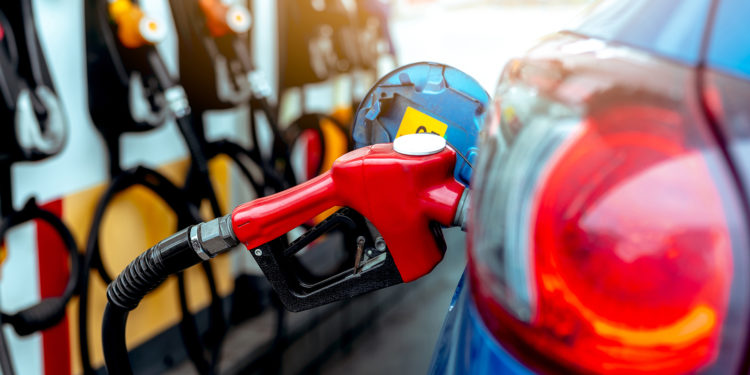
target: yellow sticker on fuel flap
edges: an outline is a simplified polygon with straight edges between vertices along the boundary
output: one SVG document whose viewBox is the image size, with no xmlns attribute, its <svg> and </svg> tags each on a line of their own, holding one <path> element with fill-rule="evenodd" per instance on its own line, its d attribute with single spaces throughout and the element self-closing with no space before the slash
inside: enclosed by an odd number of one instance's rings
<svg viewBox="0 0 750 375">
<path fill-rule="evenodd" d="M 397 138 L 403 135 L 419 133 L 432 133 L 441 136 L 445 136 L 448 126 L 444 123 L 412 107 L 407 107 L 395 138 Z"/>
</svg>

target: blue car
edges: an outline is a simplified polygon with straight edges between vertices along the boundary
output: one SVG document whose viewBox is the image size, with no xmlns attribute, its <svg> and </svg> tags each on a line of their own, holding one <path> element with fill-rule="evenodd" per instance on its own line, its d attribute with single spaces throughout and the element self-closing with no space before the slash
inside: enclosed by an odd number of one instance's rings
<svg viewBox="0 0 750 375">
<path fill-rule="evenodd" d="M 430 368 L 432 374 L 543 373 L 720 373 L 749 373 L 750 249 L 748 234 L 750 209 L 750 4 L 747 0 L 612 0 L 593 3 L 578 25 L 545 38 L 525 55 L 506 64 L 482 136 L 479 159 L 475 166 L 468 238 L 469 264 L 455 294 Z"/>
</svg>

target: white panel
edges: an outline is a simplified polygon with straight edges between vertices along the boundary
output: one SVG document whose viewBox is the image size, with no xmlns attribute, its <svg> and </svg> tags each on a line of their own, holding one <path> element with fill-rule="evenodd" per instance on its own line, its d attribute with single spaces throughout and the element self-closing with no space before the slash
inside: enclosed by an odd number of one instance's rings
<svg viewBox="0 0 750 375">
<path fill-rule="evenodd" d="M 332 113 L 334 109 L 334 103 L 332 99 L 335 97 L 336 88 L 335 85 L 335 79 L 318 83 L 306 85 L 304 88 L 305 105 L 305 109 L 308 113 L 313 112 L 328 114 Z"/>
<path fill-rule="evenodd" d="M 132 133 L 124 134 L 121 138 L 121 165 L 125 168 L 133 167 L 140 164 L 153 167 L 188 157 L 188 151 L 179 129 L 174 121 L 170 121 L 153 130 L 143 133 Z"/>
<path fill-rule="evenodd" d="M 272 89 L 272 102 L 277 97 L 278 83 L 278 49 L 277 10 L 276 0 L 253 0 L 252 6 L 253 14 L 252 42 L 253 48 L 253 58 L 258 70 L 264 73 L 267 78 Z"/>
<path fill-rule="evenodd" d="M 222 139 L 231 139 L 240 144 L 246 146 L 250 144 L 250 129 L 249 106 L 244 104 L 232 109 L 217 111 L 207 111 L 204 115 L 206 138 L 210 141 Z"/>
<path fill-rule="evenodd" d="M 84 53 L 84 28 L 82 2 L 77 2 L 50 0 L 36 0 L 34 4 L 37 30 L 42 48 L 45 53 L 52 77 L 62 102 L 69 129 L 66 145 L 61 154 L 39 163 L 29 163 L 15 166 L 13 175 L 14 203 L 17 207 L 21 207 L 29 195 L 36 195 L 42 202 L 56 197 L 88 187 L 104 180 L 106 171 L 106 160 L 103 156 L 104 145 L 90 122 L 86 98 L 86 75 Z"/>
<path fill-rule="evenodd" d="M 0 278 L 0 304 L 4 311 L 12 313 L 35 304 L 39 301 L 39 287 L 36 242 L 36 227 L 34 223 L 26 223 L 10 230 L 6 238 L 6 244 L 8 251 L 8 257 L 2 265 L 2 274 Z M 17 374 L 43 374 L 42 349 L 41 334 L 34 334 L 24 337 L 17 336 L 11 326 L 3 325 L 15 369 Z"/>
<path fill-rule="evenodd" d="M 175 26 L 171 12 L 171 8 L 167 0 L 141 0 L 139 4 L 144 13 L 156 20 L 166 29 L 166 36 L 164 40 L 157 45 L 157 48 L 171 74 L 178 76 L 178 64 L 177 47 L 178 43 Z"/>
</svg>

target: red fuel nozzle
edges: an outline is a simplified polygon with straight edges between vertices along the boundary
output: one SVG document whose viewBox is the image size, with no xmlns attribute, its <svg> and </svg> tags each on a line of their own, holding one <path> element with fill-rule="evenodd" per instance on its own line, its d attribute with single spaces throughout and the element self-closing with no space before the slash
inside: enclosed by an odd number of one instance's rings
<svg viewBox="0 0 750 375">
<path fill-rule="evenodd" d="M 393 144 L 378 144 L 350 152 L 337 159 L 331 170 L 311 180 L 285 191 L 241 205 L 232 212 L 232 226 L 237 238 L 251 250 L 273 240 L 305 222 L 316 215 L 334 206 L 347 206 L 359 212 L 372 222 L 383 237 L 388 246 L 396 266 L 404 282 L 412 281 L 430 272 L 442 258 L 443 252 L 435 237 L 431 224 L 438 223 L 444 226 L 452 226 L 465 187 L 456 181 L 453 175 L 456 162 L 456 153 L 447 147 L 436 153 L 422 156 L 405 155 L 394 151 Z"/>
</svg>

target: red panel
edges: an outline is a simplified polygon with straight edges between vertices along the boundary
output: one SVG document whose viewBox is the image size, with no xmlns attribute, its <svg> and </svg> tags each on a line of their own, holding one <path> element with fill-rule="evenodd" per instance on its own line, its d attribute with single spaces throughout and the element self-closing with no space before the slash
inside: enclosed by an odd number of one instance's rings
<svg viewBox="0 0 750 375">
<path fill-rule="evenodd" d="M 311 129 L 307 129 L 302 132 L 302 139 L 305 145 L 306 154 L 305 157 L 306 162 L 305 173 L 306 173 L 305 178 L 309 180 L 318 175 L 320 172 L 321 165 L 323 161 L 323 143 L 324 141 L 319 133 Z"/>
<path fill-rule="evenodd" d="M 53 228 L 45 222 L 37 221 L 37 246 L 39 265 L 40 298 L 58 296 L 62 294 L 68 281 L 69 273 L 69 257 L 63 242 Z M 71 373 L 69 340 L 68 321 L 67 315 L 59 324 L 42 332 L 43 357 L 45 374 L 56 374 L 65 375 Z M 61 217 L 62 213 L 62 200 L 55 200 L 41 207 Z"/>
</svg>

